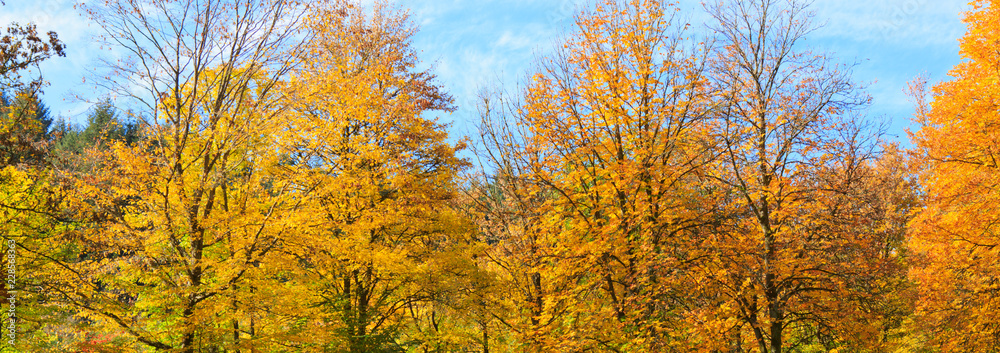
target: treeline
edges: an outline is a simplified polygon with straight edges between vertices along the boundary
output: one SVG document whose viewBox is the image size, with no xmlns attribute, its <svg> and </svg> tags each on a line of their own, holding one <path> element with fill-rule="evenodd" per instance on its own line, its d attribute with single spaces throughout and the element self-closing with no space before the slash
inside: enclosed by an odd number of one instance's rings
<svg viewBox="0 0 1000 353">
<path fill-rule="evenodd" d="M 713 20 L 705 30 L 691 28 L 677 5 L 653 0 L 601 0 L 577 15 L 573 31 L 552 54 L 538 60 L 523 87 L 501 87 L 481 94 L 479 135 L 455 140 L 436 116 L 456 109 L 454 101 L 410 45 L 416 30 L 406 11 L 382 2 L 256 0 L 178 1 L 118 0 L 79 6 L 127 58 L 107 62 L 107 99 L 93 106 L 83 126 L 56 119 L 38 97 L 43 80 L 28 73 L 66 48 L 53 33 L 43 41 L 32 26 L 11 26 L 0 46 L 4 93 L 0 98 L 0 234 L 3 238 L 4 299 L 3 351 L 52 352 L 691 352 L 993 352 L 1000 346 L 998 260 L 997 91 L 999 8 L 990 1 L 974 1 L 961 51 L 966 60 L 930 92 L 919 78 L 910 89 L 917 109 L 912 149 L 901 149 L 866 112 L 873 99 L 851 77 L 852 66 L 802 44 L 817 24 L 806 0 L 742 0 L 709 2 L 703 7 Z"/>
</svg>

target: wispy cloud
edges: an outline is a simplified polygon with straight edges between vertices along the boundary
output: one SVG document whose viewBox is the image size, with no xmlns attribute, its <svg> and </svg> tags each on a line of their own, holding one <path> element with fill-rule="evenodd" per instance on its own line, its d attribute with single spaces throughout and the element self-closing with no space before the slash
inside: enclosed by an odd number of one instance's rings
<svg viewBox="0 0 1000 353">
<path fill-rule="evenodd" d="M 817 0 L 814 5 L 820 21 L 825 21 L 825 26 L 815 33 L 811 42 L 820 49 L 832 52 L 845 61 L 857 60 L 859 64 L 855 69 L 855 80 L 870 83 L 869 91 L 874 99 L 871 114 L 884 117 L 890 121 L 889 133 L 898 137 L 905 142 L 906 136 L 904 129 L 911 127 L 913 107 L 904 91 L 908 83 L 919 75 L 926 75 L 933 81 L 948 80 L 947 72 L 960 61 L 958 39 L 966 32 L 966 26 L 961 20 L 961 14 L 970 8 L 962 1 L 915 0 L 882 0 L 860 1 Z"/>
<path fill-rule="evenodd" d="M 501 81 L 507 84 L 514 84 L 532 67 L 536 57 L 553 48 L 583 1 L 579 0 L 545 1 L 412 1 L 402 1 L 401 5 L 410 9 L 414 22 L 420 26 L 420 31 L 414 41 L 415 48 L 422 51 L 423 59 L 429 63 L 435 63 L 435 70 L 442 82 L 454 96 L 459 109 L 453 114 L 444 118 L 453 122 L 457 134 L 469 133 L 477 118 L 476 113 L 477 95 L 480 88 Z"/>
<path fill-rule="evenodd" d="M 873 115 L 887 116 L 892 122 L 890 133 L 904 137 L 903 129 L 908 126 L 912 108 L 903 92 L 907 83 L 919 74 L 926 74 L 937 80 L 946 79 L 946 72 L 958 62 L 957 39 L 966 31 L 959 14 L 968 8 L 962 2 L 927 0 L 816 0 L 813 5 L 818 23 L 824 26 L 813 33 L 806 44 L 818 50 L 830 53 L 839 61 L 860 63 L 855 69 L 855 80 L 870 84 L 869 91 L 874 97 Z M 411 1 L 404 1 L 403 5 L 412 8 L 416 21 L 422 28 L 415 45 L 424 52 L 424 59 L 438 61 L 437 71 L 444 83 L 456 97 L 460 109 L 453 117 L 459 130 L 475 119 L 475 97 L 478 87 L 500 81 L 508 85 L 514 84 L 531 68 L 536 56 L 548 53 L 562 35 L 570 31 L 574 13 L 590 2 L 581 0 L 543 1 Z M 709 20 L 699 0 L 681 0 L 679 6 L 683 11 L 679 18 L 697 27 Z"/>
<path fill-rule="evenodd" d="M 533 67 L 536 57 L 550 53 L 561 37 L 570 32 L 574 14 L 593 0 L 398 0 L 398 6 L 409 10 L 420 30 L 413 43 L 427 66 L 433 65 L 442 82 L 455 97 L 460 110 L 444 119 L 455 122 L 455 134 L 469 133 L 476 120 L 476 96 L 480 87 L 502 82 L 511 90 Z M 957 39 L 966 31 L 959 14 L 968 8 L 964 1 L 910 0 L 816 0 L 813 7 L 824 27 L 812 34 L 808 44 L 831 53 L 843 61 L 859 61 L 854 74 L 858 81 L 875 83 L 869 88 L 875 99 L 874 113 L 893 117 L 896 133 L 901 135 L 912 109 L 902 91 L 908 81 L 919 74 L 927 74 L 934 80 L 945 79 L 947 71 L 958 62 Z M 68 58 L 57 58 L 43 65 L 44 74 L 52 82 L 45 99 L 61 114 L 72 116 L 90 108 L 88 104 L 69 99 L 70 92 L 97 92 L 91 89 L 79 89 L 88 69 L 94 67 L 97 57 L 108 52 L 98 48 L 91 36 L 101 30 L 94 27 L 73 8 L 74 0 L 48 0 L 44 1 L 9 1 L 0 13 L 0 23 L 31 21 L 37 23 L 40 30 L 56 30 L 68 47 Z M 697 27 L 709 19 L 702 10 L 701 0 L 681 0 L 681 18 Z"/>
<path fill-rule="evenodd" d="M 964 32 L 965 26 L 961 23 L 959 14 L 967 9 L 967 5 L 960 1 L 918 0 L 884 0 L 862 1 L 819 0 L 814 3 L 815 10 L 827 20 L 827 26 L 817 34 L 851 39 L 858 42 L 869 41 L 904 46 L 949 45 Z"/>
</svg>

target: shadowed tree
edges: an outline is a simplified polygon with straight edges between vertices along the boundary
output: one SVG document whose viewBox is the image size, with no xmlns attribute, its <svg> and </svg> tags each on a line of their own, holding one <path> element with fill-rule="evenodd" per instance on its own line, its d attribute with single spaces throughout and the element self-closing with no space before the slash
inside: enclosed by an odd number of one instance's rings
<svg viewBox="0 0 1000 353">
<path fill-rule="evenodd" d="M 883 215 L 896 215 L 904 205 L 889 203 L 889 212 L 865 212 L 866 189 L 876 180 L 868 176 L 879 150 L 880 127 L 864 119 L 864 110 L 871 98 L 851 79 L 851 67 L 833 63 L 829 55 L 801 49 L 805 36 L 815 29 L 808 0 L 740 0 L 713 2 L 705 6 L 715 21 L 713 28 L 720 38 L 711 63 L 713 79 L 719 90 L 713 133 L 719 155 L 710 172 L 722 197 L 720 221 L 713 231 L 712 259 L 701 263 L 702 291 L 721 302 L 704 310 L 709 326 L 729 335 L 730 350 L 778 353 L 817 344 L 827 350 L 845 346 L 854 349 L 880 349 L 886 320 L 896 320 L 866 304 L 885 300 L 888 293 L 871 289 L 887 281 L 898 281 L 901 272 L 898 250 L 902 245 L 899 221 Z M 891 250 L 878 256 L 871 251 L 887 248 Z"/>
</svg>

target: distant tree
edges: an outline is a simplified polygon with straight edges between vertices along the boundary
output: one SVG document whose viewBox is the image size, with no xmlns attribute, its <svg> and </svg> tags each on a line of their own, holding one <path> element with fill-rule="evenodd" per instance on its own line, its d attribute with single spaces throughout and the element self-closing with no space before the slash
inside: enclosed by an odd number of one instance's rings
<svg viewBox="0 0 1000 353">
<path fill-rule="evenodd" d="M 0 102 L 6 107 L 13 106 L 30 108 L 26 117 L 32 118 L 39 123 L 39 130 L 34 137 L 37 139 L 47 139 L 54 121 L 51 115 L 51 109 L 42 101 L 36 92 L 23 89 L 18 94 L 11 94 L 6 92 L 0 93 Z"/>
<path fill-rule="evenodd" d="M 45 160 L 49 131 L 52 121 L 49 108 L 43 104 L 34 90 L 23 88 L 13 95 L 0 91 L 0 165 L 35 164 L 42 164 Z"/>
<path fill-rule="evenodd" d="M 64 120 L 57 122 L 50 134 L 54 140 L 53 151 L 61 157 L 66 157 L 70 154 L 81 154 L 88 148 L 96 146 L 105 146 L 111 141 L 122 141 L 130 145 L 139 139 L 140 128 L 138 123 L 123 117 L 111 100 L 105 99 L 95 104 L 88 115 L 86 121 L 86 125 L 76 126 Z"/>
</svg>

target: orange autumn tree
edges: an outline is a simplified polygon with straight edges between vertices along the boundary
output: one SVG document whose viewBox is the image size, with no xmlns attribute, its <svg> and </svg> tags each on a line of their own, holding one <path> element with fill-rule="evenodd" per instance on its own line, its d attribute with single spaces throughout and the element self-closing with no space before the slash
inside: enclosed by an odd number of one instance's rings
<svg viewBox="0 0 1000 353">
<path fill-rule="evenodd" d="M 513 330 L 526 351 L 652 351 L 683 350 L 704 343 L 687 336 L 688 304 L 685 293 L 695 279 L 684 270 L 699 257 L 697 228 L 709 221 L 713 203 L 700 185 L 707 181 L 701 171 L 711 155 L 706 142 L 707 120 L 713 103 L 705 70 L 705 48 L 689 39 L 673 5 L 654 0 L 600 1 L 595 8 L 576 17 L 576 31 L 552 57 L 543 59 L 521 97 L 494 97 L 483 106 L 485 154 L 498 174 L 486 189 L 497 189 L 479 204 L 489 221 L 482 225 L 495 243 L 491 252 L 500 278 L 509 282 L 512 290 L 503 298 L 515 311 L 497 318 Z"/>
<path fill-rule="evenodd" d="M 924 189 L 925 207 L 912 223 L 913 247 L 925 260 L 921 267 L 912 271 L 913 280 L 919 284 L 920 292 L 917 321 L 923 328 L 932 345 L 946 351 L 995 351 L 1000 343 L 1000 246 L 1000 211 L 998 207 L 1000 180 L 998 157 L 1000 153 L 1000 113 L 997 109 L 1000 99 L 997 83 L 999 79 L 1000 57 L 995 48 L 1000 39 L 1000 5 L 995 1 L 972 1 L 972 10 L 964 15 L 969 30 L 960 42 L 960 52 L 964 60 L 951 71 L 952 80 L 936 85 L 931 93 L 932 102 L 924 103 L 924 83 L 918 80 L 913 87 L 917 105 L 916 120 L 920 129 L 912 133 L 917 159 L 917 169 Z"/>
<path fill-rule="evenodd" d="M 432 114 L 454 110 L 451 97 L 444 92 L 430 71 L 417 69 L 419 58 L 409 42 L 416 30 L 406 13 L 379 1 L 369 9 L 352 3 L 321 11 L 311 17 L 307 25 L 317 34 L 298 57 L 299 63 L 283 91 L 287 109 L 281 146 L 288 160 L 280 169 L 296 186 L 304 206 L 297 216 L 296 234 L 281 251 L 299 263 L 294 277 L 309 288 L 301 297 L 324 312 L 318 319 L 326 329 L 315 332 L 314 348 L 337 352 L 458 351 L 472 349 L 476 326 L 469 331 L 461 314 L 463 299 L 477 273 L 467 252 L 472 229 L 454 207 L 457 188 L 456 174 L 468 164 L 455 155 L 465 144 L 449 142 L 445 124 L 439 123 Z"/>
<path fill-rule="evenodd" d="M 718 305 L 701 308 L 706 320 L 705 331 L 729 349 L 776 353 L 809 347 L 826 350 L 837 348 L 882 349 L 885 331 L 899 324 L 885 291 L 872 289 L 896 286 L 900 276 L 901 223 L 888 216 L 900 214 L 895 197 L 887 199 L 888 211 L 873 212 L 870 198 L 884 198 L 866 189 L 875 186 L 880 172 L 871 171 L 878 146 L 878 129 L 863 119 L 863 109 L 870 99 L 850 78 L 850 66 L 833 64 L 828 56 L 799 49 L 805 36 L 814 29 L 807 1 L 785 0 L 741 0 L 713 3 L 707 7 L 715 21 L 720 43 L 712 62 L 714 79 L 720 90 L 713 128 L 719 155 L 711 170 L 722 199 L 718 223 L 713 226 L 710 259 L 700 264 L 702 295 L 718 300 Z"/>
</svg>

